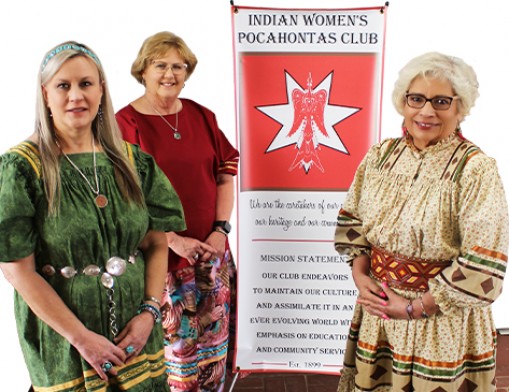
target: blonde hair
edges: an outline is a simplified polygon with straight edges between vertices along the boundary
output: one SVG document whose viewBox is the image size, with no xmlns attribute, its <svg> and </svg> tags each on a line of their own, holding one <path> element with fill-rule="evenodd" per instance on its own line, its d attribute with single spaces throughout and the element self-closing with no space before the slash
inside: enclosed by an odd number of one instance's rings
<svg viewBox="0 0 509 392">
<path fill-rule="evenodd" d="M 131 74 L 140 84 L 144 84 L 142 76 L 145 70 L 152 61 L 165 55 L 171 49 L 175 49 L 179 55 L 187 65 L 186 80 L 189 78 L 194 71 L 198 62 L 197 58 L 187 45 L 183 39 L 173 33 L 167 31 L 163 31 L 155 34 L 145 39 L 131 68 Z"/>
<path fill-rule="evenodd" d="M 462 118 L 468 115 L 476 100 L 479 95 L 477 77 L 472 67 L 465 63 L 462 59 L 436 52 L 429 52 L 414 58 L 407 63 L 399 72 L 399 76 L 395 84 L 392 96 L 393 103 L 397 111 L 402 115 L 404 107 L 406 103 L 406 94 L 413 81 L 418 77 L 446 80 L 450 82 L 455 95 L 459 97 L 458 104 L 458 110 Z"/>
<path fill-rule="evenodd" d="M 61 184 L 60 175 L 60 150 L 56 143 L 56 136 L 50 111 L 44 98 L 43 86 L 49 82 L 60 69 L 65 62 L 74 57 L 83 56 L 92 60 L 97 67 L 99 73 L 100 81 L 103 85 L 103 92 L 100 107 L 102 115 L 97 115 L 93 121 L 92 128 L 94 136 L 114 166 L 116 180 L 122 195 L 126 200 L 141 205 L 145 204 L 140 184 L 138 174 L 127 156 L 121 134 L 116 121 L 109 91 L 107 85 L 104 71 L 98 58 L 90 48 L 74 41 L 67 41 L 53 48 L 45 55 L 39 71 L 38 78 L 36 101 L 36 110 L 35 131 L 40 152 L 44 185 L 48 206 L 48 215 L 56 215 L 59 209 Z"/>
</svg>

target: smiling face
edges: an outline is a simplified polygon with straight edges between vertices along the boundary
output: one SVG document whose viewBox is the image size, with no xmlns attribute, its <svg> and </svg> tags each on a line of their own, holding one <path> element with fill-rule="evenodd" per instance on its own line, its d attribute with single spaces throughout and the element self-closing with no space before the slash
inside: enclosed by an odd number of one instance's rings
<svg viewBox="0 0 509 392">
<path fill-rule="evenodd" d="M 155 98 L 155 100 L 176 100 L 183 88 L 187 73 L 186 69 L 176 74 L 172 71 L 172 64 L 174 70 L 178 68 L 176 65 L 180 65 L 185 63 L 183 58 L 178 53 L 175 49 L 172 48 L 167 52 L 165 56 L 155 59 L 147 66 L 142 75 L 145 82 L 146 94 Z"/>
<path fill-rule="evenodd" d="M 52 115 L 53 123 L 57 132 L 67 133 L 87 131 L 92 131 L 92 123 L 97 114 L 103 91 L 102 85 L 97 67 L 93 61 L 84 56 L 76 56 L 66 61 L 50 80 L 43 87 L 43 94 L 47 105 Z"/>
<path fill-rule="evenodd" d="M 404 119 L 404 124 L 413 140 L 413 144 L 420 150 L 435 144 L 439 141 L 444 139 L 454 133 L 462 117 L 459 113 L 458 108 L 458 100 L 454 99 L 450 107 L 446 110 L 435 110 L 430 102 L 426 102 L 424 106 L 420 109 L 413 108 L 405 104 L 403 109 Z M 415 78 L 408 89 L 408 94 L 419 94 L 429 99 L 439 96 L 452 97 L 455 95 L 450 82 L 446 80 L 430 78 L 419 77 Z"/>
</svg>

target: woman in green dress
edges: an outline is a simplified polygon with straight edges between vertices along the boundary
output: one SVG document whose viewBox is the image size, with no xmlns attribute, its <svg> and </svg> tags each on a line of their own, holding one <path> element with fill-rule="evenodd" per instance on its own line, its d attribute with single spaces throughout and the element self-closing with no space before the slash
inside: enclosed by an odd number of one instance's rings
<svg viewBox="0 0 509 392">
<path fill-rule="evenodd" d="M 0 157 L 0 266 L 6 278 L 15 287 L 15 313 L 20 343 L 35 391 L 167 391 L 159 303 L 163 290 L 167 267 L 167 244 L 164 232 L 185 230 L 185 226 L 181 203 L 172 186 L 151 157 L 135 146 L 123 142 L 117 127 L 103 69 L 97 56 L 85 45 L 74 42 L 66 42 L 50 50 L 44 58 L 39 73 L 35 132 L 28 140 L 14 147 Z"/>
</svg>

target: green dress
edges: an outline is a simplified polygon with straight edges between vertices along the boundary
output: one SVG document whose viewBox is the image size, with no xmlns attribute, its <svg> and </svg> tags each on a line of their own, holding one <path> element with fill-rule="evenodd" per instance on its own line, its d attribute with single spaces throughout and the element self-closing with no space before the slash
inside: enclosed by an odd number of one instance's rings
<svg viewBox="0 0 509 392">
<path fill-rule="evenodd" d="M 144 267 L 143 254 L 136 249 L 148 231 L 180 231 L 186 229 L 181 203 L 172 186 L 151 157 L 136 146 L 126 144 L 126 149 L 140 176 L 146 206 L 131 205 L 123 199 L 116 183 L 112 164 L 104 153 L 97 153 L 97 171 L 101 193 L 107 196 L 109 203 L 105 208 L 98 208 L 94 202 L 95 195 L 76 169 L 65 159 L 61 159 L 61 203 L 57 217 L 48 217 L 37 146 L 31 143 L 23 143 L 0 156 L 0 262 L 9 262 L 34 254 L 37 270 L 48 282 L 87 328 L 113 340 L 108 311 L 108 292 L 116 304 L 115 313 L 119 332 L 135 314 L 144 296 Z M 34 390 L 43 392 L 84 391 L 168 391 L 165 372 L 162 329 L 160 323 L 155 326 L 144 349 L 134 361 L 119 370 L 119 375 L 105 383 L 69 342 L 33 314 L 19 294 L 15 293 L 15 313 L 19 338 Z M 114 285 L 110 291 L 101 283 L 107 260 L 114 256 L 127 260 L 125 273 L 112 277 Z M 92 153 L 81 153 L 68 156 L 87 177 L 91 184 L 95 184 Z M 90 274 L 90 264 L 101 268 L 97 275 Z M 63 267 L 73 267 L 78 273 L 70 278 L 62 275 L 73 275 L 73 269 Z"/>
</svg>

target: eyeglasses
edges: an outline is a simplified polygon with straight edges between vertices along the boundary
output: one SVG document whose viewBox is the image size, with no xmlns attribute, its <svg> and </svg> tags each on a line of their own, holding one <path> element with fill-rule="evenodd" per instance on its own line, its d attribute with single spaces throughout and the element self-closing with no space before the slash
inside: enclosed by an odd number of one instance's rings
<svg viewBox="0 0 509 392">
<path fill-rule="evenodd" d="M 177 63 L 169 64 L 165 62 L 159 61 L 153 61 L 152 63 L 154 67 L 156 72 L 163 74 L 167 73 L 170 68 L 174 75 L 178 75 L 182 74 L 187 70 L 188 66 L 188 64 L 184 63 Z"/>
<path fill-rule="evenodd" d="M 444 96 L 436 96 L 432 98 L 428 98 L 421 94 L 406 94 L 406 102 L 408 106 L 412 108 L 419 109 L 423 108 L 427 102 L 430 102 L 433 108 L 438 111 L 448 110 L 450 107 L 454 99 L 459 98 L 456 96 L 452 97 Z"/>
</svg>

